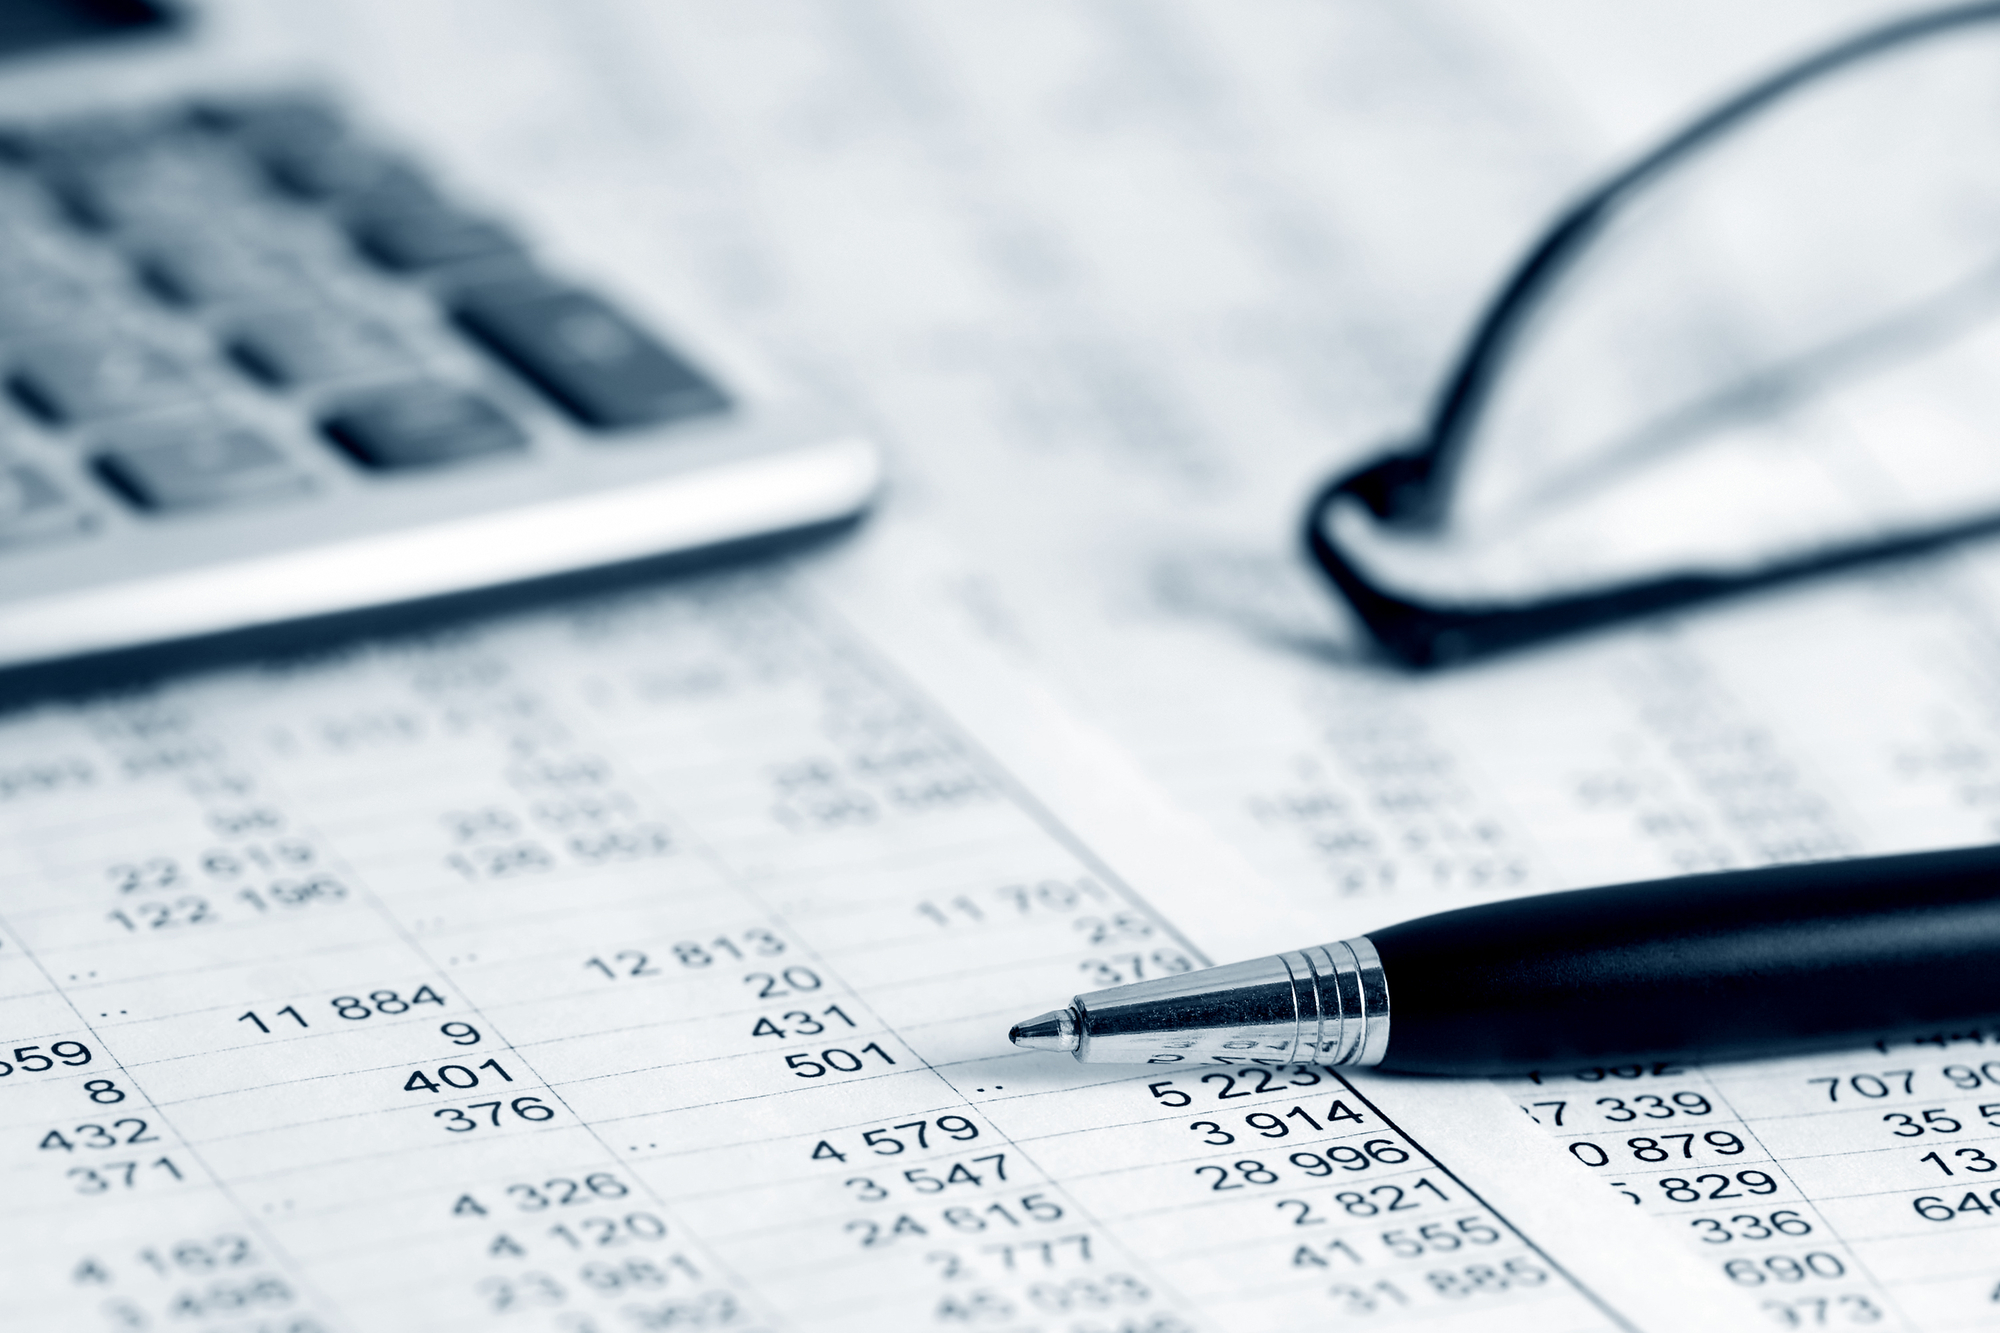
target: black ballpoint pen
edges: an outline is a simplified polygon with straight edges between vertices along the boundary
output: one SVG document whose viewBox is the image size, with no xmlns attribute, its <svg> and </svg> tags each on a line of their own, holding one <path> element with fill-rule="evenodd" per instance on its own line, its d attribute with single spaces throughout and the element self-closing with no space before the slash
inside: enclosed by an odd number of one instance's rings
<svg viewBox="0 0 2000 1333">
<path fill-rule="evenodd" d="M 1072 1052 L 1078 1061 L 1153 1064 L 1317 1063 L 1449 1075 L 1489 1075 L 1647 1059 L 1732 1059 L 1829 1049 L 1881 1037 L 1926 1035 L 2000 1015 L 2000 845 L 1958 850 L 1803 864 L 1547 894 L 1442 912 L 1332 944 L 1076 996 L 1070 1006 L 1015 1025 L 1009 1039 L 1023 1048 Z"/>
</svg>

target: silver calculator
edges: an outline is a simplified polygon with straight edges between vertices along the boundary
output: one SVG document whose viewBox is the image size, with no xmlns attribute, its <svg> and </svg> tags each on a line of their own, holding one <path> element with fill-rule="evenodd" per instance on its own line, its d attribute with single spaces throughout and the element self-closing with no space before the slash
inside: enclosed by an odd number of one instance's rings
<svg viewBox="0 0 2000 1333">
<path fill-rule="evenodd" d="M 0 63 L 0 671 L 460 593 L 837 525 L 862 512 L 880 483 L 876 448 L 804 398 L 749 389 L 718 371 L 714 358 L 603 278 L 583 282 L 507 218 L 454 197 L 420 159 L 358 125 L 350 109 L 319 93 L 186 91 L 42 115 L 32 98 L 6 97 L 8 78 L 43 59 L 31 51 Z M 21 14 L 82 15 L 74 41 L 118 36 L 122 62 L 146 58 L 129 29 L 174 28 L 188 18 L 145 3 L 9 0 L 0 47 Z"/>
</svg>

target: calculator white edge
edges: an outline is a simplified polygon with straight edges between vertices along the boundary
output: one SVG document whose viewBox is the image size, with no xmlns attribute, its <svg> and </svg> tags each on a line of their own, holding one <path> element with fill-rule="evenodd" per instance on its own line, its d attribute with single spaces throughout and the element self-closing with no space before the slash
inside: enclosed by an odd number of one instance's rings
<svg viewBox="0 0 2000 1333">
<path fill-rule="evenodd" d="M 736 404 L 726 417 L 666 427 L 670 439 L 593 443 L 536 394 L 467 348 L 482 385 L 529 429 L 537 459 L 527 467 L 493 466 L 390 479 L 366 477 L 326 448 L 310 460 L 315 484 L 334 490 L 365 488 L 372 493 L 364 515 L 345 505 L 303 502 L 163 518 L 133 513 L 83 476 L 80 456 L 64 488 L 93 498 L 92 513 L 111 533 L 0 552 L 0 670 L 454 593 L 838 523 L 864 511 L 883 484 L 883 462 L 877 447 L 802 395 L 773 380 L 767 368 L 714 327 L 695 327 L 686 301 L 660 302 L 641 273 L 592 272 L 577 244 L 554 245 L 519 197 L 488 189 L 499 217 L 526 220 L 530 241 L 556 272 L 590 282 L 717 377 Z M 230 3 L 181 2 L 191 21 L 180 33 L 0 67 L 0 119 L 26 119 L 240 90 L 295 86 L 340 89 L 340 77 L 305 53 L 271 46 L 273 23 L 234 23 Z M 425 153 L 427 144 L 392 127 L 389 137 Z M 350 98 L 365 130 L 372 128 L 365 96 Z M 143 550 L 153 530 L 172 530 L 173 541 Z M 267 552 L 252 561 L 231 558 L 244 549 Z M 450 183 L 452 163 L 432 157 Z"/>
</svg>

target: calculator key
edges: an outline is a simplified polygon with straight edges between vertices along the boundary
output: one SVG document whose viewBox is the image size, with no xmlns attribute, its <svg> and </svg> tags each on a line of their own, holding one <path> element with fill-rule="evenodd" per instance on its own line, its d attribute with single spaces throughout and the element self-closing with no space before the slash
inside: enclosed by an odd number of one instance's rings
<svg viewBox="0 0 2000 1333">
<path fill-rule="evenodd" d="M 396 207 L 410 208 L 435 203 L 435 195 L 422 175 L 404 160 L 366 143 L 344 137 L 315 143 L 283 143 L 261 148 L 258 155 L 268 176 L 280 189 L 300 199 L 380 212 Z"/>
<path fill-rule="evenodd" d="M 249 198 L 242 174 L 208 152 L 163 145 L 146 151 L 134 151 L 99 161 L 63 165 L 46 172 L 49 185 L 71 220 L 95 231 L 128 230 L 161 225 L 207 224 L 219 208 Z"/>
<path fill-rule="evenodd" d="M 203 141 L 181 133 L 156 117 L 142 115 L 83 118 L 42 125 L 29 131 L 24 142 L 26 159 L 74 224 L 99 231 L 122 225 L 163 211 L 183 217 L 213 199 L 216 177 L 214 160 Z"/>
<path fill-rule="evenodd" d="M 322 99 L 306 94 L 280 94 L 271 96 L 199 100 L 189 108 L 189 118 L 194 125 L 207 131 L 236 136 L 251 142 L 307 141 L 335 137 L 346 134 L 346 125 L 340 113 Z"/>
<path fill-rule="evenodd" d="M 195 307 L 274 300 L 296 295 L 305 280 L 300 265 L 294 259 L 224 236 L 210 235 L 155 242 L 139 250 L 134 264 L 148 287 L 164 299 L 178 305 Z"/>
<path fill-rule="evenodd" d="M 280 188 L 304 200 L 322 201 L 365 197 L 395 186 L 399 178 L 418 179 L 414 171 L 385 152 L 350 139 L 343 138 L 316 144 L 284 144 L 260 153 L 269 176 Z"/>
<path fill-rule="evenodd" d="M 407 369 L 408 353 L 387 329 L 376 323 L 339 310 L 309 307 L 264 312 L 236 322 L 227 344 L 233 358 L 259 380 L 274 388 L 290 388 Z"/>
<path fill-rule="evenodd" d="M 350 232 L 359 249 L 379 266 L 397 273 L 425 272 L 465 263 L 517 254 L 522 247 L 512 233 L 496 223 L 438 204 L 362 212 L 350 222 Z"/>
<path fill-rule="evenodd" d="M 81 510 L 72 505 L 65 495 L 38 470 L 20 465 L 0 465 L 0 548 L 27 545 L 78 535 L 85 529 L 87 520 Z"/>
<path fill-rule="evenodd" d="M 17 128 L 7 136 L 11 152 L 44 171 L 53 172 L 107 161 L 145 148 L 157 140 L 167 122 L 147 112 L 113 112 L 65 118 Z"/>
<path fill-rule="evenodd" d="M 420 175 L 408 163 L 354 135 L 330 106 L 306 98 L 210 109 L 203 122 L 232 133 L 273 184 L 286 193 L 311 202 L 339 201 L 344 204 L 367 200 L 383 206 L 393 199 L 412 203 L 435 198 Z"/>
<path fill-rule="evenodd" d="M 527 286 L 508 284 L 490 288 L 461 290 L 452 297 L 453 313 L 462 326 L 584 424 L 601 429 L 653 425 L 727 410 L 731 402 L 721 389 L 681 357 L 598 296 L 576 288 L 549 285 Z"/>
<path fill-rule="evenodd" d="M 416 384 L 378 391 L 349 400 L 327 416 L 322 425 L 329 438 L 362 465 L 379 470 L 422 468 L 520 452 L 528 445 L 526 435 L 508 416 L 482 396 L 444 385 Z"/>
<path fill-rule="evenodd" d="M 180 365 L 159 350 L 138 342 L 119 339 L 74 339 L 31 346 L 18 353 L 10 383 L 17 396 L 39 415 L 57 424 L 93 421 L 184 404 L 195 397 L 195 389 Z"/>
<path fill-rule="evenodd" d="M 437 209 L 444 206 L 435 187 L 428 178 L 406 162 L 389 161 L 379 163 L 373 172 L 354 170 L 342 185 L 340 193 L 329 196 L 326 201 L 349 218 L 378 217 Z M 319 178 L 323 186 L 331 184 L 332 170 L 320 170 Z"/>
<path fill-rule="evenodd" d="M 18 264 L 29 258 L 34 236 L 48 234 L 47 224 L 53 220 L 47 191 L 29 175 L 12 167 L 0 165 L 0 237 L 6 238 L 6 262 Z"/>
<path fill-rule="evenodd" d="M 0 267 L 0 341 L 45 340 L 75 327 L 102 321 L 103 315 L 79 281 L 58 272 L 29 268 Z"/>
<path fill-rule="evenodd" d="M 165 512 L 251 503 L 302 493 L 310 487 L 309 478 L 267 440 L 245 429 L 216 423 L 186 423 L 172 427 L 158 428 L 112 441 L 94 460 L 101 475 L 129 500 L 144 509 Z"/>
</svg>

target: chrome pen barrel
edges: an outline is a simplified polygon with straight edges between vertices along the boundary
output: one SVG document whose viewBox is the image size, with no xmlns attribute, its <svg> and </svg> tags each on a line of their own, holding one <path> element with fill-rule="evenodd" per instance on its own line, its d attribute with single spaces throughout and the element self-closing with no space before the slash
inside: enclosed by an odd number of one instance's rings
<svg viewBox="0 0 2000 1333">
<path fill-rule="evenodd" d="M 1070 1010 L 1044 1016 L 1056 1049 L 1072 1049 L 1078 1061 L 1110 1063 L 1307 1063 L 1329 1065 L 1372 1065 L 1381 1062 L 1388 1046 L 1389 994 L 1377 952 L 1367 938 L 1360 937 L 1250 961 L 1078 995 Z"/>
</svg>

